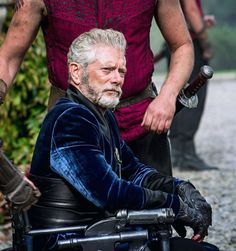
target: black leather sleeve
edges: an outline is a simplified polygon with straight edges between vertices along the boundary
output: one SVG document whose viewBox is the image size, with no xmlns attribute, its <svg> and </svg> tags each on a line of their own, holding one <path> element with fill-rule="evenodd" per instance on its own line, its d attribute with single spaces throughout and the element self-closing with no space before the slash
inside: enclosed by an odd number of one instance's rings
<svg viewBox="0 0 236 251">
<path fill-rule="evenodd" d="M 174 195 L 176 187 L 183 181 L 170 176 L 166 176 L 161 174 L 161 173 L 156 172 L 152 172 L 146 176 L 142 183 L 142 186 L 145 188 L 156 191 L 156 190 L 160 190 L 167 193 L 173 193 Z"/>
</svg>

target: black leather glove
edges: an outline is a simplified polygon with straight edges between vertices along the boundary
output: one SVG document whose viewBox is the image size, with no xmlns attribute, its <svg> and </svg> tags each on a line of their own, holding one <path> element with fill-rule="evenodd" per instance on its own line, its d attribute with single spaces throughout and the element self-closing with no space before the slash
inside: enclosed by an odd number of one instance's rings
<svg viewBox="0 0 236 251">
<path fill-rule="evenodd" d="M 201 213 L 195 209 L 190 207 L 180 199 L 180 208 L 173 226 L 178 234 L 182 237 L 186 237 L 186 233 L 185 226 L 189 226 L 190 227 L 194 230 L 194 235 L 198 234 L 203 238 L 207 235 L 208 225 L 205 224 L 205 221 Z"/>
<path fill-rule="evenodd" d="M 178 234 L 180 236 L 183 238 L 186 237 L 187 231 L 185 227 L 184 223 L 179 220 L 175 220 L 173 224 L 172 225 L 175 230 Z"/>
<path fill-rule="evenodd" d="M 39 197 L 40 197 L 40 193 L 38 189 L 35 187 L 33 185 L 20 171 L 10 162 L 4 154 L 0 148 L 0 190 L 3 194 L 5 198 L 9 203 L 10 201 L 10 207 L 14 208 L 16 210 L 25 210 L 29 209 L 32 204 L 36 203 Z"/>
<path fill-rule="evenodd" d="M 189 182 L 182 182 L 181 184 L 177 186 L 177 190 L 176 188 L 177 193 L 183 201 L 185 203 L 191 208 L 195 210 L 201 214 L 205 225 L 208 228 L 212 223 L 212 210 L 210 205 L 195 187 Z M 207 234 L 207 230 L 205 234 L 206 236 Z"/>
</svg>

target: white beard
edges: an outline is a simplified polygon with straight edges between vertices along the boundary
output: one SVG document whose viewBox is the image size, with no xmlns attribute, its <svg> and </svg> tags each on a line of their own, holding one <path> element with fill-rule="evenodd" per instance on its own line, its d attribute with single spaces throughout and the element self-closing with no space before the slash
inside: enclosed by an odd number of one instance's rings
<svg viewBox="0 0 236 251">
<path fill-rule="evenodd" d="M 115 108 L 118 104 L 120 100 L 120 95 L 115 97 L 109 97 L 103 94 L 97 102 L 97 104 L 103 108 L 111 109 Z"/>
<path fill-rule="evenodd" d="M 107 109 L 111 109 L 115 108 L 118 104 L 120 100 L 120 98 L 122 94 L 122 90 L 120 87 L 114 86 L 110 88 L 109 89 L 109 90 L 112 89 L 117 91 L 115 95 L 115 92 L 114 95 L 106 95 L 106 93 L 102 92 L 105 90 L 96 90 L 96 89 L 91 87 L 88 80 L 88 76 L 86 71 L 84 71 L 82 79 L 81 84 L 82 93 L 93 103 L 103 108 Z"/>
</svg>

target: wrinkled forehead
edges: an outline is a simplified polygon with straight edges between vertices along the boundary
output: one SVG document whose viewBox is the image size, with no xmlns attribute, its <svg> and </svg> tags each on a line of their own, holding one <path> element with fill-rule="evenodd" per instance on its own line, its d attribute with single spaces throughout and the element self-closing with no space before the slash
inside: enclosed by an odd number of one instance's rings
<svg viewBox="0 0 236 251">
<path fill-rule="evenodd" d="M 126 60 L 125 59 L 125 52 L 121 49 L 117 47 L 108 46 L 102 45 L 98 45 L 100 46 L 96 46 L 94 52 L 95 60 L 104 61 L 118 61 L 116 60 L 122 61 L 125 65 Z"/>
</svg>

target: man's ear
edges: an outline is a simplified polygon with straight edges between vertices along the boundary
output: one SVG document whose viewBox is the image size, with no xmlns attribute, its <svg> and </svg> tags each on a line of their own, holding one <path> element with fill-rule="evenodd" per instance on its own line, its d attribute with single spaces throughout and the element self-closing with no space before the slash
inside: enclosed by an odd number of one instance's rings
<svg viewBox="0 0 236 251">
<path fill-rule="evenodd" d="M 79 85 L 81 81 L 82 72 L 82 68 L 81 65 L 75 62 L 71 62 L 69 65 L 69 69 L 70 75 L 72 81 L 75 85 Z"/>
</svg>

